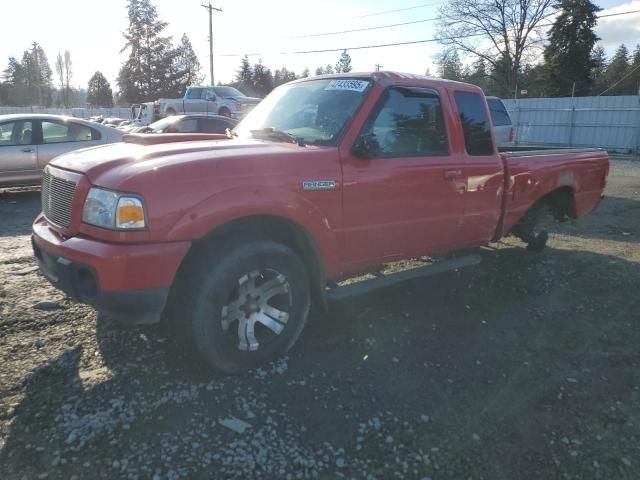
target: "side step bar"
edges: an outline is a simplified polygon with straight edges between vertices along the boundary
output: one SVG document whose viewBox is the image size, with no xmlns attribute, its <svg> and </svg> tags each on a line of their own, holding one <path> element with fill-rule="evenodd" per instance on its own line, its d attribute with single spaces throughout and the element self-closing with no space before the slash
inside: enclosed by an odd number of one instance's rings
<svg viewBox="0 0 640 480">
<path fill-rule="evenodd" d="M 452 259 L 441 261 L 428 265 L 391 274 L 378 276 L 372 279 L 333 288 L 327 291 L 327 296 L 328 300 L 341 300 L 353 296 L 361 295 L 377 289 L 386 287 L 410 280 L 434 275 L 466 267 L 478 265 L 481 261 L 481 256 L 476 254 L 472 254 Z"/>
</svg>

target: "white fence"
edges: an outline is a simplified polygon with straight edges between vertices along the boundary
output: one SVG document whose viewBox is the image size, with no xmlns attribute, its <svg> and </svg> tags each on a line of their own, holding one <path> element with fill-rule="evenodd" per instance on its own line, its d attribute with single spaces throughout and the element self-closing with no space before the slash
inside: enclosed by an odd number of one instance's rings
<svg viewBox="0 0 640 480">
<path fill-rule="evenodd" d="M 96 108 L 57 108 L 35 107 L 14 107 L 0 106 L 0 115 L 8 114 L 25 113 L 53 114 L 71 116 L 79 118 L 88 118 L 92 116 L 116 117 L 126 119 L 132 118 L 132 113 L 130 107 Z"/>
<path fill-rule="evenodd" d="M 640 96 L 600 96 L 598 97 L 505 99 L 504 103 L 510 115 L 516 131 L 516 143 L 523 145 L 534 145 L 538 144 L 568 146 L 601 147 L 611 151 L 640 154 Z"/>
</svg>

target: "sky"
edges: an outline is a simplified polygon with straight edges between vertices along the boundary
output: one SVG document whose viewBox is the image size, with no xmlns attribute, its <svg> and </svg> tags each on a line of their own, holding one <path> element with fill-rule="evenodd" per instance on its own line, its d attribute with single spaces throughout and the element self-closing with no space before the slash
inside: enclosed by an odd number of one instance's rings
<svg viewBox="0 0 640 480">
<path fill-rule="evenodd" d="M 299 73 L 307 66 L 313 72 L 317 66 L 336 63 L 339 52 L 300 54 L 286 53 L 310 50 L 345 48 L 429 39 L 435 35 L 435 23 L 430 21 L 382 29 L 336 35 L 308 36 L 313 34 L 365 28 L 435 18 L 443 0 L 325 0 L 318 2 L 295 0 L 215 0 L 212 5 L 223 10 L 214 14 L 214 74 L 216 83 L 232 81 L 242 55 L 249 54 L 252 64 L 260 59 L 273 70 L 284 66 Z M 0 29 L 0 71 L 5 69 L 9 55 L 21 58 L 23 52 L 35 40 L 43 47 L 53 68 L 57 54 L 69 49 L 73 63 L 73 85 L 85 87 L 93 72 L 100 69 L 117 91 L 116 76 L 126 54 L 120 52 L 125 43 L 122 34 L 128 24 L 126 0 L 22 0 L 18 2 L 2 2 L 2 25 Z M 208 12 L 201 5 L 203 0 L 155 0 L 160 18 L 168 23 L 165 33 L 172 36 L 176 44 L 183 33 L 187 33 L 199 58 L 203 72 L 209 80 Z M 434 55 L 441 49 L 437 42 L 369 49 L 356 49 L 349 51 L 355 72 L 373 70 L 378 63 L 383 69 L 423 74 L 428 69 L 435 74 Z M 632 50 L 640 41 L 640 13 L 600 19 L 596 32 L 610 56 L 622 41 Z M 603 9 L 602 14 L 640 10 L 640 1 L 603 0 L 594 2 Z"/>
</svg>

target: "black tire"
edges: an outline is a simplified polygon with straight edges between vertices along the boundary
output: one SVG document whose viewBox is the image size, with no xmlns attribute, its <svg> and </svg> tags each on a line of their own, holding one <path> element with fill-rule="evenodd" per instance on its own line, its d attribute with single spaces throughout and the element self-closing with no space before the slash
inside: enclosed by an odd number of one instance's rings
<svg viewBox="0 0 640 480">
<path fill-rule="evenodd" d="M 176 115 L 176 111 L 172 108 L 168 108 L 167 110 L 166 108 L 166 116 L 174 116 Z"/>
<path fill-rule="evenodd" d="M 223 107 L 219 109 L 219 115 L 221 115 L 227 117 L 231 117 L 231 113 L 229 109 L 225 107 Z"/>
<path fill-rule="evenodd" d="M 544 230 L 536 231 L 544 219 L 549 213 L 549 209 L 547 204 L 543 202 L 536 203 L 527 211 L 516 225 L 512 228 L 511 233 L 527 244 L 527 250 L 535 252 L 540 252 L 545 248 L 548 240 L 548 233 Z"/>
<path fill-rule="evenodd" d="M 255 241 L 221 249 L 221 241 L 211 245 L 199 255 L 194 255 L 190 266 L 182 277 L 182 283 L 173 317 L 170 321 L 172 331 L 177 333 L 186 351 L 194 351 L 213 369 L 226 373 L 237 373 L 272 360 L 286 353 L 294 344 L 303 330 L 309 313 L 310 301 L 309 281 L 303 264 L 294 251 L 284 245 L 271 241 Z M 273 271 L 282 274 L 288 283 L 287 302 L 288 319 L 279 335 L 266 328 L 260 328 L 263 338 L 261 342 L 256 329 L 256 337 L 260 345 L 256 351 L 244 351 L 239 349 L 238 325 L 234 322 L 225 332 L 222 323 L 222 308 L 228 304 L 238 287 L 238 280 L 252 271 Z"/>
</svg>

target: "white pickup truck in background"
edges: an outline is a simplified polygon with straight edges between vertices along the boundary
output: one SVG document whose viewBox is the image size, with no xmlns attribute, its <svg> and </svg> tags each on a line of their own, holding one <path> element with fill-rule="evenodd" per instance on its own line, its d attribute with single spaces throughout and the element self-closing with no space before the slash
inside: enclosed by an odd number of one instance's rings
<svg viewBox="0 0 640 480">
<path fill-rule="evenodd" d="M 220 115 L 230 117 L 238 120 L 245 116 L 262 99 L 246 96 L 235 88 L 227 86 L 212 87 L 208 86 L 192 86 L 187 89 L 182 99 L 160 99 L 155 102 L 149 102 L 132 105 L 132 115 L 133 121 L 129 124 L 119 128 L 126 131 L 130 131 L 136 128 L 147 126 L 165 117 L 182 114 L 191 114 Z"/>
<path fill-rule="evenodd" d="M 237 118 L 241 118 L 256 105 L 262 100 L 260 98 L 248 97 L 238 90 L 232 87 L 226 86 L 191 86 L 186 89 L 183 98 L 177 99 L 158 99 L 158 115 L 162 117 L 180 114 L 200 113 L 221 115 Z"/>
</svg>

